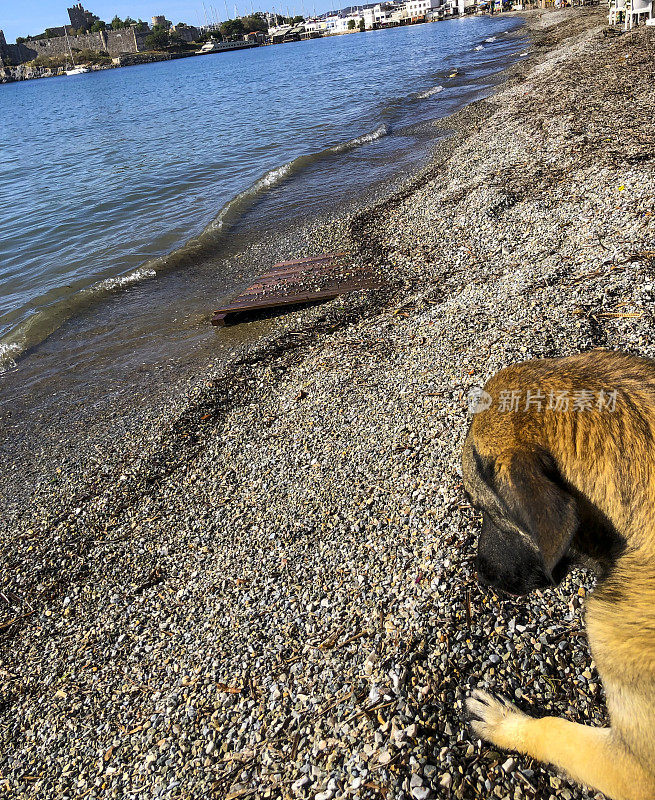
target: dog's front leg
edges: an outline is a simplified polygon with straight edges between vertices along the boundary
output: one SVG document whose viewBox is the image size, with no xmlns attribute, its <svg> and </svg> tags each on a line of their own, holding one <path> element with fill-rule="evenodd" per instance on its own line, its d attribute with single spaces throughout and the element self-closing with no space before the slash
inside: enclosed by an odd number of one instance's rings
<svg viewBox="0 0 655 800">
<path fill-rule="evenodd" d="M 523 713 L 508 701 L 476 690 L 466 704 L 472 719 L 472 727 L 477 735 L 501 748 L 514 750 L 550 764 L 580 783 L 601 791 L 613 800 L 655 800 L 655 778 L 647 773 L 630 753 L 614 738 L 610 728 L 592 728 L 555 717 L 533 718 Z"/>
</svg>

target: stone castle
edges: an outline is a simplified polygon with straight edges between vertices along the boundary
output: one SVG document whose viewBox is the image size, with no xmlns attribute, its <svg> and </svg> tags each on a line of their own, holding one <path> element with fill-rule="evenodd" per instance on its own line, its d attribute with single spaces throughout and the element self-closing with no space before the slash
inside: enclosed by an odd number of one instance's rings
<svg viewBox="0 0 655 800">
<path fill-rule="evenodd" d="M 110 29 L 71 36 L 71 30 L 88 29 L 98 20 L 97 16 L 88 11 L 80 3 L 67 10 L 72 25 L 68 28 L 70 44 L 73 50 L 105 51 L 112 57 L 127 53 L 138 53 L 145 49 L 144 43 L 149 31 L 137 31 L 134 26 L 117 30 Z M 51 30 L 55 35 L 49 38 L 29 38 L 18 44 L 8 44 L 1 29 L 0 32 L 0 68 L 24 64 L 42 55 L 48 56 L 68 54 L 68 46 L 65 35 L 65 27 Z"/>
</svg>

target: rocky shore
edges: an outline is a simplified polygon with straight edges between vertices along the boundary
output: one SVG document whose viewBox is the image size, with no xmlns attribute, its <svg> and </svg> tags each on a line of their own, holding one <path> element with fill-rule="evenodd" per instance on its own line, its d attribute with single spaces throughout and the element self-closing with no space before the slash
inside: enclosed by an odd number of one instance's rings
<svg viewBox="0 0 655 800">
<path fill-rule="evenodd" d="M 605 35 L 603 8 L 530 13 L 533 46 L 500 92 L 436 126 L 457 132 L 439 148 L 425 172 L 393 196 L 352 217 L 348 241 L 354 260 L 377 266 L 388 279 L 384 290 L 363 292 L 287 317 L 284 328 L 219 373 L 210 371 L 113 459 L 91 448 L 85 470 L 43 480 L 29 503 L 15 504 L 7 492 L 1 530 L 0 789 L 15 798 L 405 798 L 589 798 L 593 796 L 526 758 L 496 751 L 472 737 L 462 703 L 474 686 L 509 695 L 525 711 L 602 725 L 605 718 L 603 693 L 586 645 L 582 614 L 591 576 L 575 572 L 560 588 L 515 601 L 502 599 L 476 585 L 473 563 L 478 523 L 462 494 L 458 455 L 468 422 L 465 394 L 509 362 L 597 347 L 621 348 L 655 357 L 653 316 L 655 297 L 655 30 L 643 28 L 622 36 Z"/>
</svg>

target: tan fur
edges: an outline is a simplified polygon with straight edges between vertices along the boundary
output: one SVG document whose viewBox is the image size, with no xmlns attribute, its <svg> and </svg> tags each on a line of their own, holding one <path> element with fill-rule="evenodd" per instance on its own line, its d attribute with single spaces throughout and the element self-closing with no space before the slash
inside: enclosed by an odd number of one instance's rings
<svg viewBox="0 0 655 800">
<path fill-rule="evenodd" d="M 516 750 L 555 766 L 574 779 L 618 800 L 655 800 L 655 362 L 621 353 L 595 351 L 561 359 L 545 359 L 512 366 L 494 375 L 485 388 L 493 398 L 492 407 L 475 416 L 463 451 L 463 478 L 475 504 L 484 509 L 490 501 L 478 477 L 472 451 L 494 463 L 494 476 L 511 486 L 511 466 L 517 459 L 530 460 L 543 451 L 553 458 L 561 478 L 574 494 L 583 519 L 604 518 L 625 541 L 625 547 L 602 577 L 586 608 L 586 624 L 590 646 L 606 691 L 611 728 L 590 728 L 552 717 L 533 719 L 511 705 L 479 691 L 468 702 L 476 733 L 499 747 Z M 615 411 L 560 411 L 521 407 L 517 413 L 498 411 L 500 391 L 515 389 L 525 392 L 529 387 L 543 391 L 619 390 Z M 552 569 L 566 549 L 577 546 L 591 552 L 602 548 L 582 524 L 571 540 L 565 531 L 550 529 L 542 513 L 537 544 L 548 569 Z"/>
</svg>

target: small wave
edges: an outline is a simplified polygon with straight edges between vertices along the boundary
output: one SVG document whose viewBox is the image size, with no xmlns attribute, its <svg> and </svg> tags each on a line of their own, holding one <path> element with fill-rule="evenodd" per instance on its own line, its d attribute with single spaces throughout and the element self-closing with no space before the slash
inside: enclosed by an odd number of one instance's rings
<svg viewBox="0 0 655 800">
<path fill-rule="evenodd" d="M 110 294 L 145 280 L 155 278 L 157 274 L 194 264 L 205 258 L 214 257 L 220 250 L 227 232 L 258 200 L 261 196 L 294 175 L 322 160 L 328 159 L 381 138 L 389 134 L 391 129 L 388 125 L 382 125 L 374 130 L 321 151 L 301 156 L 281 166 L 268 171 L 223 206 L 215 218 L 201 233 L 170 253 L 150 260 L 140 267 L 126 274 L 103 279 L 36 311 L 10 331 L 0 343 L 0 374 L 16 367 L 16 359 L 41 343 L 69 319 L 100 301 Z"/>
<path fill-rule="evenodd" d="M 340 154 L 378 139 L 389 134 L 390 130 L 389 125 L 381 125 L 375 130 L 355 138 L 320 151 L 301 156 L 281 166 L 270 170 L 225 204 L 205 231 L 178 250 L 164 257 L 158 266 L 176 266 L 176 255 L 185 253 L 191 249 L 198 256 L 196 246 L 202 244 L 214 246 L 216 242 L 211 236 L 237 222 L 254 202 L 263 194 L 317 162 L 334 154 Z"/>
<path fill-rule="evenodd" d="M 475 52 L 476 51 L 480 51 L 484 49 L 485 48 L 481 45 L 474 47 Z"/>
<path fill-rule="evenodd" d="M 497 37 L 493 36 L 491 37 L 489 37 L 484 40 L 485 42 L 490 43 L 495 42 L 497 39 Z"/>
<path fill-rule="evenodd" d="M 262 194 L 282 183 L 286 178 L 294 172 L 295 160 L 269 171 L 225 204 L 217 216 L 201 236 L 211 231 L 216 231 L 232 224 L 243 214 L 252 201 Z"/>
<path fill-rule="evenodd" d="M 156 271 L 150 268 L 142 267 L 125 274 L 101 280 L 79 290 L 74 294 L 61 298 L 58 302 L 37 310 L 8 333 L 0 344 L 0 374 L 15 368 L 17 359 L 30 349 L 41 343 L 64 323 L 74 315 L 88 308 L 114 292 L 148 279 L 156 277 Z"/>
<path fill-rule="evenodd" d="M 419 93 L 416 95 L 417 99 L 426 99 L 439 93 L 443 91 L 444 87 L 440 85 L 435 86 L 429 89 Z"/>
<path fill-rule="evenodd" d="M 106 279 L 94 284 L 86 289 L 82 290 L 82 294 L 102 294 L 140 282 L 144 280 L 156 277 L 156 270 L 147 268 L 140 268 L 125 275 Z"/>
<path fill-rule="evenodd" d="M 389 134 L 390 130 L 389 125 L 381 125 L 375 130 L 355 138 L 320 151 L 301 156 L 281 166 L 267 172 L 252 184 L 226 203 L 215 218 L 200 236 L 188 243 L 177 252 L 181 253 L 196 243 L 206 238 L 208 233 L 214 233 L 223 229 L 238 221 L 253 203 L 263 194 L 317 162 L 334 154 L 340 154 L 378 139 Z M 168 257 L 164 257 L 167 262 L 175 253 Z"/>
<path fill-rule="evenodd" d="M 328 153 L 340 154 L 355 148 L 374 141 L 386 136 L 390 133 L 390 127 L 387 125 L 382 125 L 373 131 L 343 143 L 334 146 L 328 149 Z"/>
</svg>

